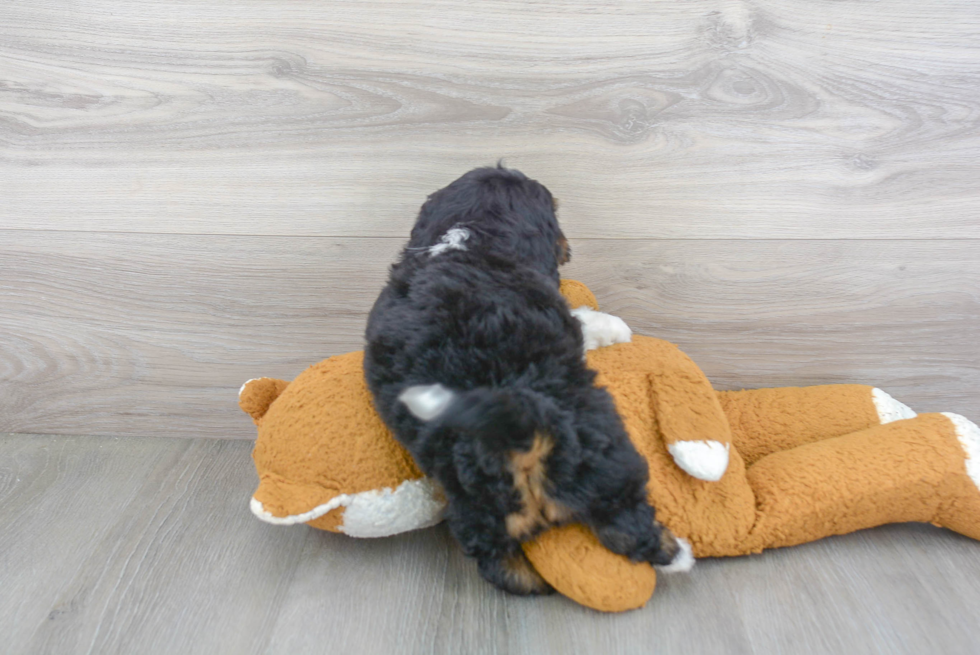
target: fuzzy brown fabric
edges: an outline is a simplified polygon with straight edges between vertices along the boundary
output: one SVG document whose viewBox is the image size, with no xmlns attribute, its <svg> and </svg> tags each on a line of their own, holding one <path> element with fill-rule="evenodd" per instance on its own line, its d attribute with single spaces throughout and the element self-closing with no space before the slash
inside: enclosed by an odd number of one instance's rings
<svg viewBox="0 0 980 655">
<path fill-rule="evenodd" d="M 634 444 L 650 467 L 649 497 L 660 521 L 691 543 L 696 556 L 735 556 L 795 544 L 891 522 L 928 521 L 980 540 L 980 492 L 966 472 L 964 451 L 949 417 L 933 413 L 880 426 L 869 386 L 849 385 L 715 392 L 699 368 L 672 343 L 635 334 L 632 341 L 588 352 L 589 365 L 600 373 L 596 383 L 608 387 Z M 254 458 L 260 481 L 255 497 L 273 517 L 299 516 L 341 495 L 388 488 L 422 477 L 420 471 L 377 416 L 363 378 L 361 352 L 334 357 L 311 367 L 290 383 L 265 378 L 247 383 L 239 404 L 259 426 Z M 605 611 L 621 611 L 642 606 L 654 591 L 657 575 L 647 563 L 637 564 L 604 549 L 588 529 L 572 525 L 554 529 L 524 547 L 537 571 L 560 592 L 586 606 Z M 667 447 L 672 444 L 709 440 L 729 447 L 729 466 L 715 483 L 696 479 L 677 466 Z M 592 293 L 581 283 L 563 280 L 562 290 L 572 306 L 599 308 Z M 345 508 L 338 507 L 308 524 L 339 532 Z"/>
<path fill-rule="evenodd" d="M 289 516 L 307 512 L 339 495 L 396 487 L 404 481 L 423 477 L 411 456 L 393 437 L 376 413 L 362 373 L 363 353 L 355 352 L 328 359 L 310 367 L 285 388 L 265 414 L 256 419 L 259 435 L 252 455 L 261 481 L 253 497 L 275 516 Z M 255 396 L 264 397 L 267 388 L 278 387 L 281 381 L 264 378 L 249 383 L 241 395 L 241 406 L 254 406 Z M 344 510 L 341 506 L 309 523 L 314 527 L 336 531 Z"/>
</svg>

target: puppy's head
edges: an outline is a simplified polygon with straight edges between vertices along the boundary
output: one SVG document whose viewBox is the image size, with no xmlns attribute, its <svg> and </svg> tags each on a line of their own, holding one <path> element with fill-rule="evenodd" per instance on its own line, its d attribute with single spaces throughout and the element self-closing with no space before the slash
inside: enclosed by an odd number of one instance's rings
<svg viewBox="0 0 980 655">
<path fill-rule="evenodd" d="M 446 232 L 457 226 L 462 226 L 476 234 L 484 247 L 496 253 L 538 265 L 557 278 L 557 267 L 569 261 L 570 250 L 557 220 L 557 201 L 545 186 L 516 170 L 499 166 L 474 169 L 440 190 L 430 195 L 422 207 L 411 237 L 410 247 L 422 248 L 434 246 Z"/>
</svg>

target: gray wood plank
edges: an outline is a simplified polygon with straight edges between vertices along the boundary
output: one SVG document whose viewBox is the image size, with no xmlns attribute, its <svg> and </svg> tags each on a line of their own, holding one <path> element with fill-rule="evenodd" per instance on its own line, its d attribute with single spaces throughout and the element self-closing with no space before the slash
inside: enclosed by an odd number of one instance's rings
<svg viewBox="0 0 980 655">
<path fill-rule="evenodd" d="M 516 653 L 579 652 L 626 653 L 648 652 L 655 644 L 660 652 L 676 652 L 693 633 L 703 632 L 692 644 L 698 652 L 752 653 L 741 618 L 734 612 L 728 588 L 712 587 L 716 580 L 662 577 L 655 598 L 641 611 L 619 615 L 601 615 L 558 596 L 532 599 L 512 597 L 487 586 L 478 576 L 474 564 L 463 557 L 442 526 L 429 531 L 384 540 L 351 543 L 350 539 L 335 535 L 316 535 L 308 544 L 270 643 L 269 653 L 315 652 L 327 633 L 335 652 L 391 653 Z M 354 620 L 336 605 L 339 596 L 372 617 L 368 620 Z M 306 628 L 312 623 L 318 624 L 316 631 Z"/>
<path fill-rule="evenodd" d="M 362 348 L 365 318 L 402 240 L 355 240 L 132 235 L 95 235 L 40 232 L 8 232 L 0 248 L 0 429 L 32 432 L 255 438 L 251 420 L 237 408 L 237 390 L 245 380 L 266 375 L 291 379 L 309 365 L 328 356 Z"/>
<path fill-rule="evenodd" d="M 980 236 L 980 141 L 978 75 L 980 7 L 974 0 L 892 1 L 885 16 L 875 3 L 844 2 L 696 0 L 684 3 L 486 2 L 225 2 L 209 7 L 194 3 L 81 0 L 70 5 L 7 1 L 0 8 L 0 227 L 186 233 L 402 236 L 425 196 L 471 167 L 504 158 L 550 185 L 563 202 L 563 219 L 577 237 L 756 238 L 956 238 Z"/>
<path fill-rule="evenodd" d="M 244 380 L 265 375 L 290 379 L 321 358 L 361 348 L 364 321 L 402 240 L 55 233 L 12 231 L 0 242 L 0 430 L 52 433 L 254 438 L 254 426 L 236 406 L 236 392 Z M 698 362 L 719 388 L 858 382 L 879 385 L 921 411 L 954 411 L 976 418 L 980 393 L 980 242 L 826 241 L 610 241 L 573 239 L 574 257 L 565 274 L 590 284 L 604 309 L 621 316 L 638 332 L 675 341 Z"/>
<path fill-rule="evenodd" d="M 149 477 L 175 462 L 189 445 L 183 440 L 140 440 L 56 438 L 33 435 L 0 435 L 0 558 L 3 582 L 0 586 L 0 610 L 4 639 L 0 649 L 9 653 L 26 652 L 32 633 L 42 625 L 53 631 L 74 618 L 91 597 L 84 586 L 69 591 L 73 576 L 107 545 L 110 551 L 101 556 L 118 555 L 112 544 L 105 541 L 125 509 L 139 497 Z"/>
<path fill-rule="evenodd" d="M 0 465 L 6 478 L 15 476 L 19 484 L 4 485 L 0 513 L 4 582 L 1 600 L 5 652 L 60 653 L 250 653 L 261 652 L 307 535 L 304 531 L 282 532 L 267 540 L 270 530 L 249 514 L 246 503 L 255 482 L 248 442 L 208 440 L 85 438 L 3 435 L 0 439 Z"/>
<path fill-rule="evenodd" d="M 567 652 L 638 653 L 973 653 L 980 631 L 974 611 L 980 601 L 980 543 L 928 525 L 889 526 L 750 557 L 700 561 L 691 575 L 661 576 L 655 595 L 644 609 L 617 615 L 598 614 L 557 596 L 529 599 L 508 596 L 483 583 L 442 527 L 388 538 L 358 540 L 301 527 L 267 526 L 250 516 L 245 502 L 256 483 L 247 441 L 0 435 L 0 553 L 4 582 L 0 589 L 0 653 L 283 653 L 529 653 Z"/>
<path fill-rule="evenodd" d="M 891 525 L 738 560 L 747 566 L 731 569 L 730 583 L 755 652 L 790 652 L 911 654 L 931 652 L 971 653 L 975 648 L 977 626 L 973 611 L 961 603 L 971 603 L 980 570 L 977 542 L 921 524 Z"/>
</svg>

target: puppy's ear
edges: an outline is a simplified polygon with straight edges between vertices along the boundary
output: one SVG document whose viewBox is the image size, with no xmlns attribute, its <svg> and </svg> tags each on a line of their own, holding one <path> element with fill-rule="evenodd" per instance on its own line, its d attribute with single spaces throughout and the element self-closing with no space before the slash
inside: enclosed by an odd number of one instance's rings
<svg viewBox="0 0 980 655">
<path fill-rule="evenodd" d="M 455 399 L 455 393 L 438 383 L 431 385 L 423 385 L 408 387 L 399 395 L 398 400 L 405 404 L 411 413 L 417 418 L 423 421 L 430 421 L 442 415 Z"/>
</svg>

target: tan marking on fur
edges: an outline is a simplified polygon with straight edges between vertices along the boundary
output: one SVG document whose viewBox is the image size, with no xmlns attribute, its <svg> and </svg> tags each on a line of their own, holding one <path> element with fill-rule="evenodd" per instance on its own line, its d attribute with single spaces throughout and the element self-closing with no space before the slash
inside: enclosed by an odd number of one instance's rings
<svg viewBox="0 0 980 655">
<path fill-rule="evenodd" d="M 566 521 L 570 518 L 570 511 L 549 497 L 546 488 L 548 481 L 546 476 L 544 462 L 554 447 L 553 439 L 548 435 L 539 433 L 535 435 L 531 448 L 527 451 L 511 453 L 511 468 L 515 488 L 521 496 L 522 509 L 507 516 L 505 520 L 508 533 L 514 538 L 523 540 L 533 535 L 537 529 Z"/>
<path fill-rule="evenodd" d="M 565 265 L 570 259 L 570 249 L 568 243 L 567 238 L 563 237 L 558 240 L 559 255 L 558 260 L 559 265 Z"/>
<path fill-rule="evenodd" d="M 550 524 L 562 524 L 572 520 L 571 511 L 566 507 L 557 503 L 550 499 L 544 506 L 544 515 Z"/>
<path fill-rule="evenodd" d="M 507 576 L 508 586 L 513 590 L 528 593 L 543 593 L 550 589 L 549 585 L 532 566 L 523 553 L 518 553 L 502 561 Z"/>
<path fill-rule="evenodd" d="M 677 556 L 680 546 L 675 536 L 667 527 L 660 523 L 656 522 L 661 529 L 660 540 L 660 549 L 669 555 L 672 560 Z"/>
</svg>

